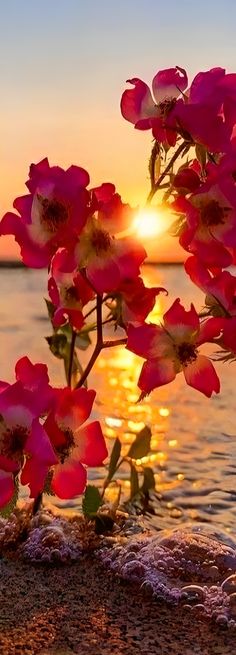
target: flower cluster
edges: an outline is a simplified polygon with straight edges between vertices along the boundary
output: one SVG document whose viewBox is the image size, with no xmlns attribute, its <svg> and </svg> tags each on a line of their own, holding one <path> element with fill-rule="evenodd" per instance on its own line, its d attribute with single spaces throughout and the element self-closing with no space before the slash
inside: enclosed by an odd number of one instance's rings
<svg viewBox="0 0 236 655">
<path fill-rule="evenodd" d="M 183 371 L 187 383 L 208 396 L 220 390 L 220 383 L 212 364 L 205 356 L 199 353 L 199 346 L 206 342 L 216 342 L 223 350 L 222 359 L 234 359 L 236 355 L 236 279 L 232 272 L 223 269 L 235 263 L 236 239 L 236 74 L 228 74 L 221 67 L 198 73 L 189 87 L 186 71 L 178 67 L 157 72 L 152 83 L 152 94 L 146 83 L 136 77 L 128 81 L 135 87 L 124 91 L 121 101 L 121 109 L 123 116 L 140 130 L 151 129 L 156 141 L 153 156 L 152 169 L 158 155 L 160 164 L 172 147 L 177 146 L 164 172 L 157 180 L 153 179 L 149 199 L 153 197 L 164 178 L 168 179 L 165 197 L 171 209 L 177 216 L 172 230 L 179 238 L 180 245 L 191 255 L 185 263 L 185 269 L 191 280 L 205 292 L 205 317 L 200 321 L 193 304 L 190 311 L 185 311 L 178 298 L 165 314 L 162 325 L 142 324 L 130 324 L 128 328 L 128 348 L 145 359 L 139 380 L 142 397 L 154 388 L 172 381 L 178 372 Z M 180 154 L 188 159 L 179 163 Z M 174 169 L 175 162 L 179 168 Z"/>
<path fill-rule="evenodd" d="M 163 201 L 176 215 L 173 230 L 184 250 L 190 255 L 185 264 L 186 273 L 206 295 L 204 313 L 199 316 L 194 306 L 186 311 L 178 297 L 166 311 L 160 324 L 146 322 L 159 293 L 167 291 L 161 287 L 145 288 L 141 267 L 146 258 L 146 250 L 133 233 L 135 210 L 123 202 L 113 183 L 107 182 L 91 188 L 89 175 L 83 168 L 73 165 L 66 170 L 49 164 L 47 158 L 31 166 L 27 183 L 28 194 L 13 201 L 16 212 L 6 212 L 0 224 L 0 235 L 13 234 L 20 247 L 24 265 L 36 268 L 48 267 L 48 307 L 54 333 L 48 340 L 52 353 L 64 360 L 67 383 L 65 388 L 55 389 L 50 386 L 45 364 L 32 364 L 26 356 L 16 364 L 16 380 L 12 385 L 0 382 L 0 505 L 6 504 L 13 495 L 16 478 L 29 486 L 31 497 L 36 498 L 47 485 L 61 498 L 67 498 L 83 493 L 86 485 L 86 466 L 100 466 L 108 454 L 99 422 L 88 423 L 96 392 L 82 388 L 101 348 L 121 343 L 145 360 L 138 382 L 141 392 L 141 399 L 155 388 L 172 381 L 182 371 L 187 383 L 208 397 L 220 391 L 220 382 L 211 360 L 200 349 L 204 343 L 218 344 L 222 359 L 236 359 L 236 279 L 232 272 L 223 270 L 236 262 L 236 74 L 228 74 L 221 67 L 198 73 L 189 86 L 186 70 L 177 66 L 157 72 L 152 83 L 152 93 L 146 83 L 138 78 L 127 80 L 133 87 L 124 91 L 121 101 L 121 114 L 139 130 L 152 130 L 154 141 L 149 167 L 151 187 L 147 201 L 149 205 L 155 193 L 164 189 Z M 97 330 L 96 345 L 86 369 L 81 371 L 76 348 L 89 346 L 89 332 Z M 108 321 L 123 330 L 125 338 L 104 342 L 103 323 Z M 87 320 L 96 311 L 96 323 Z M 107 311 L 105 319 L 102 310 L 103 304 Z"/>
<path fill-rule="evenodd" d="M 12 385 L 1 381 L 0 406 L 0 508 L 9 502 L 13 496 L 17 480 L 29 487 L 31 497 L 36 498 L 43 490 L 48 477 L 52 491 L 62 498 L 68 498 L 84 492 L 87 476 L 85 466 L 100 466 L 108 454 L 99 421 L 88 422 L 96 393 L 92 390 L 80 389 L 73 391 L 69 388 L 55 389 L 49 383 L 47 368 L 44 364 L 32 364 L 26 356 L 17 362 L 15 369 L 16 380 Z"/>
</svg>

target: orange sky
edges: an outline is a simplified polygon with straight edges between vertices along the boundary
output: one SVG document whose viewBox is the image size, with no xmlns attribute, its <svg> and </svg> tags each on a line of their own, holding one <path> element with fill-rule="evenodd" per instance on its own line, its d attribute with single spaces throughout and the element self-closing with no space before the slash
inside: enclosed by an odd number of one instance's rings
<svg viewBox="0 0 236 655">
<path fill-rule="evenodd" d="M 0 118 L 0 215 L 11 209 L 14 197 L 25 193 L 24 182 L 27 178 L 29 164 L 48 156 L 50 163 L 66 167 L 73 163 L 83 166 L 90 172 L 92 186 L 105 181 L 113 181 L 123 199 L 133 205 L 144 204 L 148 188 L 147 166 L 151 147 L 151 133 L 137 131 L 120 116 L 119 101 L 127 78 L 138 76 L 150 83 L 158 69 L 176 65 L 187 67 L 190 78 L 199 70 L 218 65 L 226 66 L 230 70 L 235 70 L 234 29 L 236 14 L 236 2 L 225 0 L 224 4 L 217 0 L 200 0 L 196 3 L 185 0 L 179 3 L 173 0 L 166 4 L 159 0 L 120 0 L 114 3 L 109 0 L 89 0 L 85 2 L 74 0 L 59 0 L 55 3 L 42 0 L 38 4 L 27 0 L 10 0 L 1 7 L 1 24 L 0 55 L 2 63 Z M 157 260 L 174 260 L 183 256 L 176 239 L 159 237 L 153 248 Z M 18 246 L 5 236 L 0 241 L 0 258 L 17 256 Z M 225 10 L 228 3 L 231 12 Z M 219 61 L 219 42 L 221 55 Z M 187 11 L 191 3 L 191 12 Z"/>
</svg>

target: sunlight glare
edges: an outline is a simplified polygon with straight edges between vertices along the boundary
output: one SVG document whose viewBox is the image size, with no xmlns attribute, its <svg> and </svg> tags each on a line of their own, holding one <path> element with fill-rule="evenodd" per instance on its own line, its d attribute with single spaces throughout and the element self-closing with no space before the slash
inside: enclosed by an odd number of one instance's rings
<svg viewBox="0 0 236 655">
<path fill-rule="evenodd" d="M 133 227 L 136 233 L 140 237 L 147 238 L 151 238 L 159 235 L 165 232 L 168 228 L 165 212 L 164 210 L 156 208 L 146 208 L 139 211 L 134 220 Z"/>
</svg>

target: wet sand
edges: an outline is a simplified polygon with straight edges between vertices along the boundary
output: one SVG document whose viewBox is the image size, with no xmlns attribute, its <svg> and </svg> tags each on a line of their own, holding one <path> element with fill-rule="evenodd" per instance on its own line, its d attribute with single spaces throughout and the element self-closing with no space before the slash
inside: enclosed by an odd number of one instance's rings
<svg viewBox="0 0 236 655">
<path fill-rule="evenodd" d="M 19 562 L 2 560 L 0 564 L 0 651 L 1 655 L 132 655 L 140 654 L 145 655 L 236 655 L 236 634 L 212 624 L 199 622 L 188 612 L 161 604 L 144 595 L 139 589 L 124 582 L 105 570 L 91 555 L 78 563 L 60 567 L 35 566 Z"/>
</svg>

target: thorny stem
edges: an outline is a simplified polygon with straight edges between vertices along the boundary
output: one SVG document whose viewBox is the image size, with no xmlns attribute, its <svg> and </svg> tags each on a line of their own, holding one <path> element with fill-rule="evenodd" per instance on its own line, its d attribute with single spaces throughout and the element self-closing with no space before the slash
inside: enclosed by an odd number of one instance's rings
<svg viewBox="0 0 236 655">
<path fill-rule="evenodd" d="M 164 170 L 156 182 L 153 183 L 152 178 L 151 179 L 152 183 L 152 187 L 146 201 L 146 205 L 150 204 L 153 197 L 157 191 L 159 189 L 162 182 L 167 174 L 171 169 L 173 165 L 183 151 L 186 147 L 186 143 L 184 140 L 179 146 Z"/>
<path fill-rule="evenodd" d="M 71 387 L 72 372 L 73 366 L 74 351 L 75 347 L 76 335 L 76 330 L 72 329 L 71 341 L 70 350 L 70 356 L 68 374 L 68 386 Z"/>
</svg>

